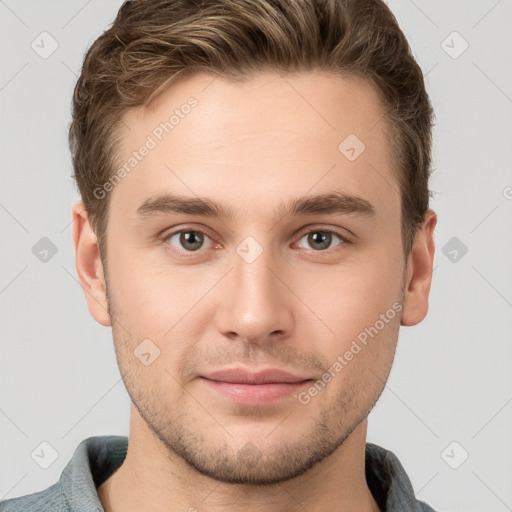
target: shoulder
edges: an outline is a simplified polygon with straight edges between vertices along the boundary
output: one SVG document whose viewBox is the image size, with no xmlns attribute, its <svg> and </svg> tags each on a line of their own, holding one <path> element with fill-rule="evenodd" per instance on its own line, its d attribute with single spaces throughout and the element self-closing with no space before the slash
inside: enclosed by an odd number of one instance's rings
<svg viewBox="0 0 512 512">
<path fill-rule="evenodd" d="M 23 496 L 18 497 L 5 500 L 0 502 L 0 512 L 69 512 L 59 481 L 46 489 Z"/>
<path fill-rule="evenodd" d="M 97 493 L 97 487 L 115 471 L 122 463 L 126 455 L 128 438 L 124 436 L 106 435 L 90 437 L 82 441 L 76 448 L 71 458 L 55 484 L 43 490 L 11 499 L 0 501 L 0 512 L 103 512 Z"/>
<path fill-rule="evenodd" d="M 436 512 L 435 510 L 426 503 L 422 501 L 418 500 L 417 503 L 418 506 L 420 511 L 423 512 Z"/>
<path fill-rule="evenodd" d="M 365 469 L 367 481 L 370 488 L 381 508 L 387 512 L 436 512 L 433 508 L 426 503 L 417 499 L 411 482 L 403 466 L 397 456 L 391 451 L 372 443 L 366 443 L 365 465 Z"/>
</svg>

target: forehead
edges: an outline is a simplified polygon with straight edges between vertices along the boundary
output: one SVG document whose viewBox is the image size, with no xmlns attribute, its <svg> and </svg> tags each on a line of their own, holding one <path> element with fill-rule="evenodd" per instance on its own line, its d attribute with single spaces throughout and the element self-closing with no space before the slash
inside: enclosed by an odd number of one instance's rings
<svg viewBox="0 0 512 512">
<path fill-rule="evenodd" d="M 341 77 L 317 71 L 290 74 L 263 72 L 240 82 L 207 73 L 196 74 L 176 82 L 148 107 L 131 108 L 123 114 L 117 168 L 125 167 L 125 176 L 113 189 L 111 201 L 124 209 L 125 213 L 133 212 L 145 201 L 159 193 L 172 191 L 183 195 L 209 197 L 222 201 L 230 197 L 230 206 L 242 210 L 249 200 L 261 205 L 275 204 L 276 200 L 314 192 L 341 191 L 380 203 L 377 209 L 396 208 L 396 204 L 387 204 L 382 198 L 397 193 L 385 132 L 386 124 L 378 92 L 370 82 L 358 76 Z M 399 196 L 386 202 L 397 203 Z"/>
</svg>

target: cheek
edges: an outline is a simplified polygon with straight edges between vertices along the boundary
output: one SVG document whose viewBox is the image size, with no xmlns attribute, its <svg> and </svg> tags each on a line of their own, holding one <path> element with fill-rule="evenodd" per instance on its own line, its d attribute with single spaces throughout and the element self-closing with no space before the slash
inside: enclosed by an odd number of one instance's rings
<svg viewBox="0 0 512 512">
<path fill-rule="evenodd" d="M 181 323 L 194 306 L 207 292 L 214 284 L 214 280 L 208 277 L 206 272 L 189 272 L 183 267 L 170 270 L 159 264 L 153 264 L 142 258 L 119 258 L 119 264 L 115 265 L 109 273 L 109 283 L 112 289 L 112 295 L 115 299 L 117 307 L 127 323 L 136 331 L 149 331 L 155 335 L 162 336 L 175 326 Z"/>
<path fill-rule="evenodd" d="M 323 274 L 305 275 L 295 282 L 294 291 L 306 306 L 303 313 L 318 323 L 319 338 L 326 340 L 327 346 L 333 346 L 333 339 L 339 351 L 361 332 L 379 322 L 379 328 L 381 315 L 387 314 L 384 331 L 388 331 L 388 327 L 398 315 L 399 304 L 396 304 L 400 294 L 401 274 L 397 266 L 382 264 L 382 260 L 375 258 L 375 262 L 357 266 L 340 266 Z"/>
<path fill-rule="evenodd" d="M 141 352 L 142 343 L 147 343 L 147 349 L 159 355 L 150 367 L 159 372 L 159 379 L 168 380 L 171 376 L 166 371 L 176 374 L 189 358 L 197 343 L 204 337 L 203 332 L 210 325 L 215 308 L 205 300 L 212 294 L 219 277 L 206 269 L 202 271 L 192 271 L 192 267 L 170 268 L 146 262 L 132 257 L 131 260 L 118 258 L 119 262 L 109 273 L 109 284 L 116 317 L 124 328 L 118 328 L 118 335 L 122 341 L 117 343 L 117 351 L 138 367 L 140 363 L 133 356 L 134 352 Z M 143 340 L 152 340 L 149 344 Z"/>
</svg>

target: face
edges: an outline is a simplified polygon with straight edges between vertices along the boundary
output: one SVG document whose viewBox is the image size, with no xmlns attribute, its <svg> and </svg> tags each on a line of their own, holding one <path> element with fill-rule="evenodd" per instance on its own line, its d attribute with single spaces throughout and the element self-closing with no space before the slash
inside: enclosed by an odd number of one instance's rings
<svg viewBox="0 0 512 512">
<path fill-rule="evenodd" d="M 108 303 L 118 364 L 137 413 L 166 447 L 202 473 L 224 482 L 275 483 L 299 475 L 329 455 L 364 421 L 383 390 L 393 359 L 403 307 L 403 287 L 407 269 L 403 259 L 400 228 L 400 200 L 384 132 L 383 112 L 376 90 L 360 77 L 341 78 L 318 72 L 282 76 L 268 72 L 238 84 L 209 74 L 197 74 L 173 85 L 150 109 L 135 108 L 125 112 L 119 156 L 120 179 L 111 192 L 107 233 Z"/>
</svg>

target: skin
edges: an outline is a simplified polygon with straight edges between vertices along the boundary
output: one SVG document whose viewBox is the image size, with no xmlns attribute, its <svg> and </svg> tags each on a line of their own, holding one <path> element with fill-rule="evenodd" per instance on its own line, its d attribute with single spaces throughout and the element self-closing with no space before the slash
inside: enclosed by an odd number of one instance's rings
<svg viewBox="0 0 512 512">
<path fill-rule="evenodd" d="M 132 400 L 128 452 L 124 463 L 97 491 L 106 512 L 141 510 L 168 511 L 204 510 L 301 511 L 341 510 L 380 511 L 366 483 L 364 469 L 367 417 L 384 388 L 393 361 L 400 325 L 416 325 L 426 316 L 435 248 L 433 234 L 438 217 L 428 209 L 407 261 L 403 259 L 400 229 L 400 199 L 385 136 L 381 102 L 373 86 L 363 79 L 311 71 L 289 75 L 266 72 L 239 84 L 204 73 L 182 79 L 165 92 L 149 109 L 133 108 L 124 112 L 120 166 L 156 126 L 194 95 L 199 104 L 111 191 L 107 237 L 107 274 L 103 266 L 97 240 L 81 201 L 73 206 L 73 232 L 77 271 L 91 314 L 98 323 L 112 328 L 117 359 L 123 379 Z M 212 370 L 242 366 L 252 371 L 275 367 L 316 382 L 351 345 L 356 336 L 377 321 L 398 300 L 404 307 L 308 404 L 301 404 L 294 393 L 268 404 L 240 405 L 211 389 L 200 376 Z M 375 205 L 375 216 L 340 213 L 293 216 L 273 213 L 282 201 L 339 190 L 365 199 Z M 143 202 L 162 192 L 204 197 L 231 207 L 235 216 L 230 220 L 187 214 L 167 214 L 141 219 L 134 213 Z M 337 149 L 340 142 L 353 132 L 365 143 L 366 150 L 352 163 Z M 180 229 L 205 231 L 204 243 L 196 252 L 170 233 Z M 148 337 L 161 353 L 148 367 L 133 355 L 138 345 Z M 263 252 L 249 264 L 235 249 L 248 235 L 257 240 Z M 334 235 L 321 249 L 307 234 L 335 230 L 352 241 L 348 245 Z"/>
</svg>

